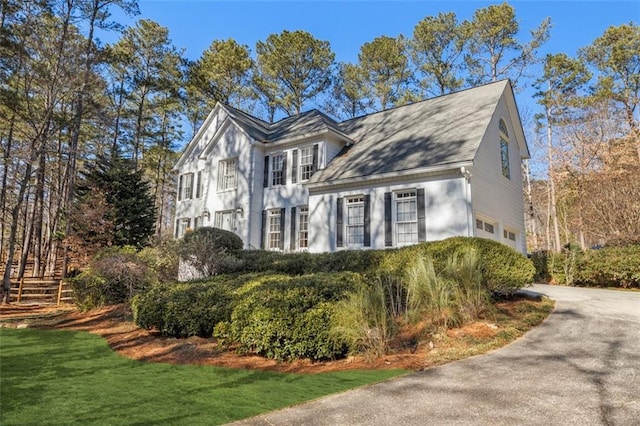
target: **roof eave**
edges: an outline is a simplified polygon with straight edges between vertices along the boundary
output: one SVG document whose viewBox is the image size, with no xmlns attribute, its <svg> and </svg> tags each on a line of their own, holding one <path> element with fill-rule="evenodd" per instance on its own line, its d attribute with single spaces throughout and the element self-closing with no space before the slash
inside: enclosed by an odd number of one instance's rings
<svg viewBox="0 0 640 426">
<path fill-rule="evenodd" d="M 305 185 L 309 192 L 320 191 L 327 189 L 334 189 L 375 184 L 379 184 L 403 180 L 431 177 L 441 175 L 445 175 L 452 172 L 456 172 L 462 174 L 462 170 L 473 165 L 473 160 L 459 162 L 413 169 L 377 174 L 325 181 L 315 182 L 307 182 Z"/>
</svg>

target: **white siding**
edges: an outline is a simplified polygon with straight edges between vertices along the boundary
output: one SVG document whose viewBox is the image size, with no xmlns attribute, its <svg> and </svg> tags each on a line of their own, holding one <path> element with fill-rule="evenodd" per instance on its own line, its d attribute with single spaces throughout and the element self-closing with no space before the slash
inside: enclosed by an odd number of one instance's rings
<svg viewBox="0 0 640 426">
<path fill-rule="evenodd" d="M 309 198 L 309 225 L 310 251 L 317 252 L 334 251 L 341 248 L 336 247 L 336 204 L 338 198 L 360 195 L 371 195 L 370 225 L 372 249 L 385 249 L 385 217 L 384 194 L 388 192 L 396 192 L 402 190 L 423 188 L 425 192 L 426 241 L 443 239 L 452 236 L 470 236 L 469 209 L 466 193 L 466 180 L 460 176 L 450 176 L 426 181 L 411 181 L 381 186 L 369 185 L 364 185 L 360 188 L 333 192 L 311 194 Z M 394 234 L 394 247 L 397 246 Z"/>
<path fill-rule="evenodd" d="M 515 137 L 516 133 L 511 122 L 504 99 L 501 99 L 475 157 L 471 180 L 472 198 L 474 210 L 474 218 L 482 218 L 497 223 L 497 228 L 494 234 L 496 240 L 514 246 L 513 242 L 504 241 L 503 232 L 505 227 L 517 232 L 516 246 L 519 251 L 526 252 L 525 241 L 524 211 L 522 177 L 522 170 L 520 154 Z M 505 121 L 509 132 L 509 151 L 510 175 L 509 179 L 503 176 L 501 166 L 499 121 L 502 117 Z M 486 233 L 475 231 L 477 236 L 488 237 Z"/>
</svg>

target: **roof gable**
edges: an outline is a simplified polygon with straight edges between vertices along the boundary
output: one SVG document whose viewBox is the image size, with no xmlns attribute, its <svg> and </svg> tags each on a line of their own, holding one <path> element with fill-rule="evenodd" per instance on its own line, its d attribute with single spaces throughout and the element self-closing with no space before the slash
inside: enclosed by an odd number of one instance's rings
<svg viewBox="0 0 640 426">
<path fill-rule="evenodd" d="M 373 175 L 381 175 L 472 161 L 500 99 L 509 84 L 508 80 L 501 81 L 356 118 L 340 124 L 341 130 L 357 143 L 337 157 L 323 170 L 313 176 L 310 183 L 327 182 L 345 179 L 364 178 Z"/>
</svg>

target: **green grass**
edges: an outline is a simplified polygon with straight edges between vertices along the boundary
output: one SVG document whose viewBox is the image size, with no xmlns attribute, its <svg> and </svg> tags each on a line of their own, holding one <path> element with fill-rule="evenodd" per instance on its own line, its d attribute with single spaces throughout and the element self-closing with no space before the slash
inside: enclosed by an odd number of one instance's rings
<svg viewBox="0 0 640 426">
<path fill-rule="evenodd" d="M 291 374 L 200 366 L 174 365 L 130 360 L 112 351 L 101 337 L 84 332 L 26 329 L 0 329 L 0 421 L 1 425 L 80 424 L 84 425 L 153 424 L 222 424 L 403 374 L 403 370 L 351 371 L 312 375 Z"/>
</svg>

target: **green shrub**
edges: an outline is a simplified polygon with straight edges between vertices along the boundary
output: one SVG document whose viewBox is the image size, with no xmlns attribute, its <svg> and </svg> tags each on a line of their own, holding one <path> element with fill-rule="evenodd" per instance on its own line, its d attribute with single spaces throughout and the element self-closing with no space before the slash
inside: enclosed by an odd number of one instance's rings
<svg viewBox="0 0 640 426">
<path fill-rule="evenodd" d="M 364 285 L 359 275 L 351 273 L 318 274 L 297 276 L 273 275 L 248 282 L 236 292 L 240 297 L 233 310 L 230 327 L 221 327 L 224 332 L 220 337 L 238 344 L 241 351 L 252 351 L 267 357 L 279 360 L 287 360 L 299 358 L 308 358 L 313 360 L 330 359 L 342 356 L 346 353 L 346 343 L 331 333 L 331 322 L 334 312 L 333 304 Z"/>
<path fill-rule="evenodd" d="M 575 276 L 574 284 L 581 286 L 615 287 L 626 288 L 640 288 L 640 245 L 628 245 L 624 246 L 617 246 L 607 247 L 597 250 L 590 250 L 584 253 L 580 263 L 580 268 L 576 271 Z"/>
<path fill-rule="evenodd" d="M 232 279 L 202 282 L 158 285 L 143 293 L 137 295 L 133 300 L 132 307 L 135 323 L 141 327 L 147 329 L 156 329 L 161 335 L 171 337 L 187 337 L 191 336 L 212 337 L 214 326 L 221 322 L 230 320 L 235 284 Z"/>
<path fill-rule="evenodd" d="M 69 281 L 74 293 L 75 303 L 83 310 L 91 309 L 97 307 L 122 303 L 129 301 L 137 293 L 152 286 L 158 282 L 157 276 L 154 270 L 138 257 L 136 249 L 130 246 L 107 248 L 98 253 L 87 268 Z"/>
<path fill-rule="evenodd" d="M 483 284 L 488 291 L 495 293 L 509 293 L 525 286 L 532 282 L 536 272 L 532 262 L 523 255 L 504 244 L 489 239 L 462 237 L 454 237 L 439 241 L 426 243 L 418 246 L 422 253 L 433 257 L 436 272 L 443 270 L 447 261 L 454 253 L 466 248 L 472 248 L 477 250 L 480 269 L 483 277 Z"/>
<path fill-rule="evenodd" d="M 176 281 L 178 274 L 179 257 L 178 250 L 179 241 L 167 236 L 166 238 L 157 238 L 151 241 L 151 245 L 142 249 L 138 254 L 138 258 L 145 262 L 151 268 L 155 271 L 160 282 L 165 282 Z"/>
<path fill-rule="evenodd" d="M 376 356 L 380 356 L 386 353 L 388 345 L 395 331 L 393 319 L 389 312 L 382 281 L 378 279 L 369 287 L 363 287 L 350 294 L 348 298 L 339 302 L 336 307 L 336 314 L 333 320 L 333 335 L 344 341 L 350 353 L 364 353 Z"/>
</svg>

